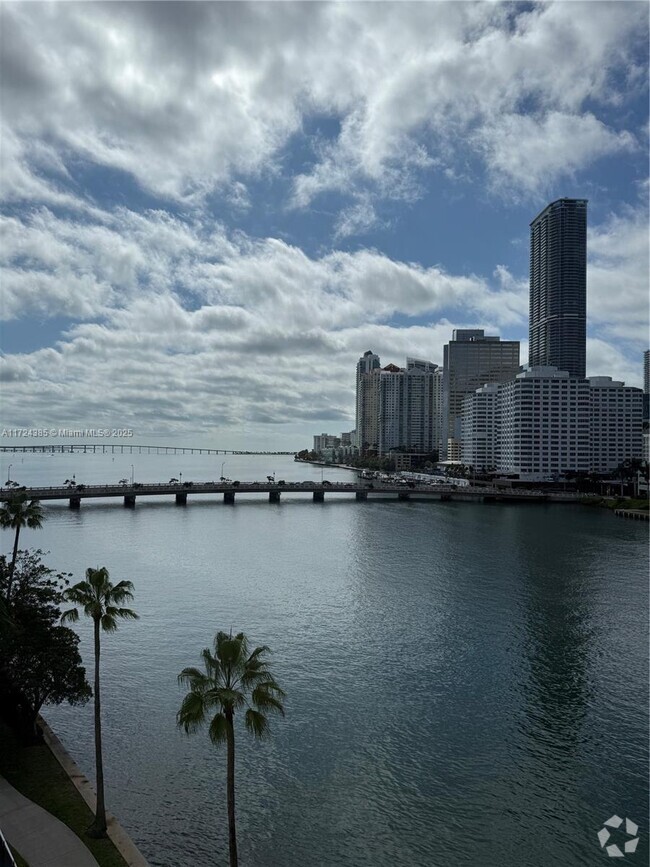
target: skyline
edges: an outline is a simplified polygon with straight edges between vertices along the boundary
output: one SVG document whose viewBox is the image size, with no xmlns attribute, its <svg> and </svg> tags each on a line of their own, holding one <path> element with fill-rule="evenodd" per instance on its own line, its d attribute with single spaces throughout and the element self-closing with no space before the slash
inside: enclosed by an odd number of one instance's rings
<svg viewBox="0 0 650 867">
<path fill-rule="evenodd" d="M 647 48 L 648 7 L 641 3 L 562 4 L 185 4 L 2 4 L 2 71 L 3 159 L 2 178 L 3 268 L 2 384 L 4 427 L 133 428 L 135 442 L 158 438 L 239 446 L 294 445 L 322 430 L 354 428 L 356 360 L 369 348 L 388 362 L 414 355 L 440 364 L 453 328 L 478 328 L 521 343 L 522 360 L 528 356 L 528 224 L 549 202 L 562 197 L 588 198 L 587 375 L 608 375 L 641 387 L 648 314 Z"/>
</svg>

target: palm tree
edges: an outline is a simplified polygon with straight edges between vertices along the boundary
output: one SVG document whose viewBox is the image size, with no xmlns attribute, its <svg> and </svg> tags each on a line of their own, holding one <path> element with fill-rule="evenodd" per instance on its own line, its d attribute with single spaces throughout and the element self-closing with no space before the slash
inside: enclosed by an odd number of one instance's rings
<svg viewBox="0 0 650 867">
<path fill-rule="evenodd" d="M 100 709 L 100 679 L 99 674 L 100 652 L 100 629 L 105 632 L 114 632 L 118 629 L 117 619 L 138 619 L 138 615 L 130 609 L 119 607 L 122 603 L 133 599 L 133 584 L 129 581 L 120 581 L 116 585 L 112 584 L 106 567 L 96 569 L 88 568 L 86 572 L 86 581 L 80 582 L 64 591 L 64 600 L 84 608 L 84 614 L 93 619 L 95 668 L 94 675 L 94 708 L 97 802 L 95 819 L 88 831 L 89 836 L 96 837 L 106 836 L 106 815 L 105 810 Z M 79 618 L 79 613 L 76 607 L 62 614 L 62 622 L 76 622 Z"/>
<path fill-rule="evenodd" d="M 12 584 L 17 555 L 20 532 L 21 528 L 26 527 L 33 529 L 41 529 L 44 516 L 38 500 L 32 500 L 28 503 L 24 494 L 15 497 L 4 503 L 0 511 L 0 526 L 4 529 L 15 529 L 15 535 L 12 558 L 9 569 L 9 576 L 6 601 L 9 606 L 10 603 Z"/>
<path fill-rule="evenodd" d="M 285 694 L 276 682 L 269 670 L 265 655 L 270 649 L 261 645 L 249 654 L 247 636 L 239 632 L 235 637 L 220 630 L 214 638 L 214 653 L 208 647 L 201 652 L 206 671 L 191 667 L 183 669 L 178 678 L 179 683 L 190 688 L 177 715 L 177 723 L 188 734 L 197 731 L 204 723 L 209 722 L 209 735 L 213 744 L 227 743 L 227 797 L 230 867 L 238 867 L 235 818 L 235 740 L 233 723 L 235 711 L 247 706 L 244 717 L 246 729 L 258 739 L 268 734 L 267 712 L 277 712 L 284 715 L 282 700 Z"/>
</svg>

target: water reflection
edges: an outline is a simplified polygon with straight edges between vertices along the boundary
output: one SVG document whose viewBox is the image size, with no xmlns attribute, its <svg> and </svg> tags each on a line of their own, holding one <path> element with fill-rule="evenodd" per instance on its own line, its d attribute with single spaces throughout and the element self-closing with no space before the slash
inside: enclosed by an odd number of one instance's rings
<svg viewBox="0 0 650 867">
<path fill-rule="evenodd" d="M 221 503 L 148 504 L 129 511 L 116 504 L 53 512 L 41 532 L 27 535 L 28 543 L 52 550 L 51 565 L 82 575 L 88 565 L 106 564 L 114 575 L 135 581 L 140 622 L 107 644 L 104 660 L 106 756 L 109 802 L 155 867 L 184 863 L 202 867 L 225 860 L 224 756 L 202 739 L 185 740 L 175 729 L 174 718 L 180 699 L 174 679 L 182 667 L 194 663 L 216 629 L 234 623 L 274 649 L 273 667 L 287 692 L 287 718 L 277 724 L 272 741 L 261 746 L 242 741 L 238 765 L 242 867 L 443 867 L 538 867 L 591 864 L 600 854 L 595 833 L 605 817 L 616 811 L 642 822 L 646 814 L 647 724 L 647 560 L 639 556 L 646 527 L 578 509 L 442 503 L 336 502 L 320 504 L 288 498 L 276 507 L 263 502 L 226 508 Z M 55 727 L 88 773 L 93 767 L 92 712 L 64 707 L 49 713 Z M 259 478 L 273 468 L 286 479 L 308 477 L 302 465 L 271 466 L 254 462 L 227 470 L 234 478 Z M 142 472 L 159 479 L 182 471 L 196 478 L 213 478 L 210 467 L 169 466 L 163 462 Z M 105 478 L 104 471 L 88 458 L 87 474 Z M 82 647 L 92 660 L 90 634 L 83 634 Z"/>
<path fill-rule="evenodd" d="M 525 610 L 526 639 L 524 649 L 529 674 L 524 693 L 527 722 L 524 733 L 537 745 L 543 745 L 548 751 L 544 756 L 546 771 L 551 761 L 564 762 L 570 754 L 574 756 L 581 737 L 581 729 L 592 694 L 588 665 L 594 657 L 594 629 L 592 611 L 592 596 L 584 575 L 594 574 L 588 551 L 578 550 L 565 525 L 558 522 L 554 536 L 552 554 L 545 543 L 527 549 L 521 572 L 521 594 Z"/>
</svg>

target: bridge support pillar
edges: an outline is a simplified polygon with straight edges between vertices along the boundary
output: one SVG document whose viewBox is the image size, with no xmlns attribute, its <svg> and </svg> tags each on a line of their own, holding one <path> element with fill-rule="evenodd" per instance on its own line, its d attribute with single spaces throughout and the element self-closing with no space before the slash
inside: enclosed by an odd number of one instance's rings
<svg viewBox="0 0 650 867">
<path fill-rule="evenodd" d="M 175 493 L 175 501 L 176 505 L 186 505 L 187 501 L 187 495 L 186 491 L 181 493 Z"/>
<path fill-rule="evenodd" d="M 235 503 L 235 493 L 232 491 L 226 491 L 228 492 L 224 492 L 224 504 L 230 504 L 234 505 Z"/>
<path fill-rule="evenodd" d="M 81 504 L 81 498 L 79 497 L 71 497 L 69 500 L 69 508 L 72 509 L 79 509 Z"/>
<path fill-rule="evenodd" d="M 399 492 L 398 495 L 398 500 L 409 500 L 409 493 L 407 492 Z"/>
<path fill-rule="evenodd" d="M 324 491 L 314 491 L 313 494 L 313 498 L 314 502 L 323 502 L 324 500 Z"/>
<path fill-rule="evenodd" d="M 361 501 L 366 501 L 368 496 L 366 491 L 357 491 L 356 494 L 356 500 Z"/>
<path fill-rule="evenodd" d="M 278 491 L 270 491 L 269 494 L 269 502 L 280 502 L 280 492 Z"/>
<path fill-rule="evenodd" d="M 135 507 L 136 499 L 135 495 L 129 494 L 124 496 L 124 506 L 130 508 Z"/>
</svg>

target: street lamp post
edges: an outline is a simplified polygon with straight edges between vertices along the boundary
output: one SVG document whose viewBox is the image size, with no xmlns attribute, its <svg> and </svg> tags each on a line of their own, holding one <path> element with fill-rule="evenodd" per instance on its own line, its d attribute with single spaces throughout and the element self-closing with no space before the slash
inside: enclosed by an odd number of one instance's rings
<svg viewBox="0 0 650 867">
<path fill-rule="evenodd" d="M 179 475 L 179 482 L 182 483 L 182 472 L 180 472 Z"/>
<path fill-rule="evenodd" d="M 131 485 L 135 484 L 134 483 L 134 466 L 135 465 L 131 464 Z"/>
<path fill-rule="evenodd" d="M 224 473 L 225 461 L 223 461 L 221 465 L 221 479 L 225 478 L 224 477 Z"/>
<path fill-rule="evenodd" d="M 11 481 L 11 470 L 13 465 L 11 464 L 9 464 L 7 482 Z"/>
</svg>

